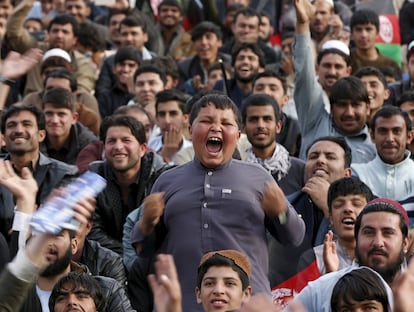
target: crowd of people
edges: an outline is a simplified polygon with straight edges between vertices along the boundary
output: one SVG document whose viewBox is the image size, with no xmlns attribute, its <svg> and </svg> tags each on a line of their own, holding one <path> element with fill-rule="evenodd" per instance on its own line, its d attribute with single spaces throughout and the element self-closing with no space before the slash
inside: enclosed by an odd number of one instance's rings
<svg viewBox="0 0 414 312">
<path fill-rule="evenodd" d="M 104 4 L 87 0 L 20 0 L 0 0 L 0 38 L 2 42 L 0 72 L 1 149 L 0 178 L 0 311 L 137 311 L 148 312 L 245 311 L 353 311 L 366 310 L 407 312 L 413 304 L 414 262 L 409 260 L 414 253 L 414 90 L 414 27 L 409 15 L 414 13 L 412 1 L 384 1 L 384 8 L 392 8 L 399 17 L 403 62 L 377 44 L 384 22 L 372 0 L 347 0 L 136 0 L 133 5 L 124 0 Z M 88 169 L 106 179 L 106 188 L 94 198 L 78 201 L 73 209 L 78 229 L 74 230 L 54 215 L 60 234 L 32 232 L 31 218 L 47 199 L 59 197 L 59 189 Z"/>
</svg>

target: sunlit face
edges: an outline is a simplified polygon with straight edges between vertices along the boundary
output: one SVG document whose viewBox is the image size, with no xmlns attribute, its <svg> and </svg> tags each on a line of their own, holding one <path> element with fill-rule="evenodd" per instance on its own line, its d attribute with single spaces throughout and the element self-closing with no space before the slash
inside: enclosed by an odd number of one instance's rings
<svg viewBox="0 0 414 312">
<path fill-rule="evenodd" d="M 86 4 L 84 0 L 66 0 L 65 5 L 65 11 L 66 13 L 71 15 L 76 18 L 76 20 L 80 23 L 84 22 L 90 14 L 90 9 L 88 5 Z"/>
<path fill-rule="evenodd" d="M 348 99 L 341 100 L 337 100 L 336 103 L 331 103 L 331 113 L 332 119 L 336 127 L 345 135 L 350 135 L 358 133 L 364 128 L 366 124 L 367 118 L 370 112 L 369 104 L 362 101 L 354 102 Z"/>
<path fill-rule="evenodd" d="M 196 288 L 196 292 L 197 302 L 202 305 L 205 312 L 221 312 L 239 310 L 243 302 L 247 302 L 251 295 L 251 289 L 249 286 L 245 291 L 243 289 L 241 280 L 237 272 L 230 267 L 220 266 L 221 267 L 212 266 L 206 272 L 201 282 L 201 289 Z"/>
<path fill-rule="evenodd" d="M 311 177 L 315 176 L 322 177 L 331 183 L 346 176 L 350 176 L 350 169 L 345 167 L 345 153 L 342 147 L 335 142 L 327 141 L 318 141 L 310 147 L 305 165 L 305 181 L 309 180 Z"/>
<path fill-rule="evenodd" d="M 234 22 L 232 26 L 232 30 L 234 35 L 235 41 L 239 43 L 246 43 L 244 42 L 254 43 L 258 41 L 259 35 L 259 16 L 254 16 L 250 17 L 242 14 L 239 14 Z"/>
<path fill-rule="evenodd" d="M 140 144 L 128 127 L 122 126 L 114 126 L 107 129 L 106 138 L 104 143 L 105 157 L 115 171 L 122 173 L 133 172 L 138 172 L 141 163 L 141 159 L 146 151 L 146 144 Z"/>
<path fill-rule="evenodd" d="M 39 143 L 43 141 L 45 137 L 45 130 L 39 130 L 38 127 L 35 115 L 28 111 L 22 111 L 18 113 L 10 116 L 5 122 L 5 132 L 3 137 L 5 141 L 6 147 L 9 153 L 13 155 L 24 155 L 32 152 L 34 160 L 36 158 L 39 150 Z"/>
<path fill-rule="evenodd" d="M 261 69 L 259 60 L 259 56 L 249 49 L 243 49 L 236 55 L 236 59 L 234 63 L 234 67 L 235 75 L 236 79 L 245 82 L 251 82 L 260 70 Z"/>
<path fill-rule="evenodd" d="M 371 133 L 372 139 L 376 146 L 377 152 L 383 161 L 388 164 L 397 164 L 404 160 L 406 147 L 411 142 L 413 135 L 412 131 L 407 131 L 405 120 L 401 115 L 394 115 L 388 118 L 378 117 L 375 123 L 375 129 Z"/>
<path fill-rule="evenodd" d="M 181 23 L 183 18 L 179 8 L 178 7 L 164 4 L 159 8 L 159 20 L 160 24 L 164 27 L 169 28 L 175 27 Z"/>
<path fill-rule="evenodd" d="M 142 49 L 144 45 L 148 40 L 148 36 L 146 32 L 145 33 L 142 27 L 136 26 L 131 27 L 121 24 L 120 28 L 121 40 L 121 45 L 124 46 L 133 46 L 140 50 Z"/>
<path fill-rule="evenodd" d="M 285 93 L 283 86 L 282 81 L 275 77 L 261 77 L 255 81 L 253 88 L 253 94 L 266 94 L 274 98 L 277 102 L 280 108 L 281 107 L 288 103 L 288 97 Z"/>
<path fill-rule="evenodd" d="M 174 129 L 182 133 L 183 126 L 185 122 L 185 118 L 183 113 L 179 106 L 179 103 L 176 101 L 168 101 L 166 102 L 161 102 L 157 104 L 156 117 L 157 123 L 161 130 L 163 134 Z"/>
<path fill-rule="evenodd" d="M 339 239 L 343 241 L 352 242 L 355 240 L 354 229 L 355 220 L 363 208 L 366 206 L 367 202 L 366 198 L 360 194 L 351 194 L 347 195 L 341 195 L 332 200 L 330 216 L 331 221 L 333 225 L 335 232 Z"/>
<path fill-rule="evenodd" d="M 384 88 L 385 87 L 378 77 L 374 75 L 368 75 L 360 77 L 360 79 L 364 85 L 367 90 L 370 97 L 370 115 L 372 116 L 381 108 L 384 103 L 384 101 L 388 99 L 390 94 L 389 90 Z"/>
<path fill-rule="evenodd" d="M 62 138 L 69 138 L 70 132 L 72 125 L 76 123 L 78 117 L 77 113 L 72 112 L 70 109 L 64 108 L 59 108 L 49 103 L 45 103 L 43 111 L 45 116 L 46 130 L 48 137 L 53 138 L 51 137 Z"/>
<path fill-rule="evenodd" d="M 347 64 L 343 57 L 338 54 L 330 53 L 324 56 L 321 60 L 319 65 L 317 65 L 317 72 L 319 81 L 325 90 L 329 90 L 335 83 L 338 79 L 349 76 L 351 72 L 351 67 L 347 66 Z"/>
<path fill-rule="evenodd" d="M 391 282 L 394 276 L 400 269 L 401 264 L 404 258 L 404 253 L 407 249 L 408 243 L 408 239 L 403 237 L 400 227 L 400 216 L 393 213 L 380 211 L 378 212 L 372 212 L 368 213 L 362 217 L 360 229 L 357 235 L 356 256 L 360 265 L 368 266 L 378 272 L 387 282 Z"/>
<path fill-rule="evenodd" d="M 317 33 L 315 34 L 320 34 L 325 32 L 329 26 L 329 23 L 332 16 L 332 8 L 328 2 L 324 0 L 317 0 L 314 4 L 315 9 L 315 13 L 313 18 L 311 22 L 311 26 L 312 32 Z"/>
<path fill-rule="evenodd" d="M 200 59 L 203 63 L 205 62 L 211 64 L 216 60 L 217 56 L 218 50 L 222 45 L 222 41 L 218 38 L 216 34 L 212 32 L 208 32 L 197 38 L 193 43 L 193 47 Z"/>
<path fill-rule="evenodd" d="M 155 104 L 156 100 L 156 94 L 164 89 L 164 83 L 158 73 L 148 72 L 144 72 L 146 73 L 142 73 L 136 77 L 135 86 L 135 90 L 137 102 L 142 105 L 145 106 L 152 104 Z"/>
<path fill-rule="evenodd" d="M 83 312 L 96 312 L 96 306 L 94 301 L 91 295 L 89 290 L 78 286 L 74 286 L 71 282 L 66 282 L 59 291 L 59 295 L 57 297 L 55 301 L 54 312 L 82 311 Z"/>
<path fill-rule="evenodd" d="M 226 109 L 222 110 L 215 107 L 214 104 L 209 104 L 205 107 L 201 108 L 190 129 L 193 144 L 196 156 L 205 167 L 210 168 L 215 168 L 227 162 L 231 159 L 239 138 L 240 138 L 240 132 L 234 112 L 230 109 Z"/>
<path fill-rule="evenodd" d="M 77 37 L 74 35 L 72 25 L 69 23 L 64 25 L 54 24 L 52 25 L 48 33 L 49 42 L 51 48 L 59 48 L 64 50 L 68 52 L 74 47 L 77 41 Z"/>
<path fill-rule="evenodd" d="M 377 29 L 376 29 L 375 25 L 371 24 L 358 24 L 360 25 L 355 25 L 351 31 L 351 38 L 353 41 L 357 49 L 364 50 L 368 50 L 374 47 L 378 33 Z"/>
</svg>

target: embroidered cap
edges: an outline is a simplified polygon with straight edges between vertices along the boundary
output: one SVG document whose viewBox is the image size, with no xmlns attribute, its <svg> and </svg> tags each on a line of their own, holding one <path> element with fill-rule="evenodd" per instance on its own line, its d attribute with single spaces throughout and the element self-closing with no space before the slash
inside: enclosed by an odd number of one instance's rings
<svg viewBox="0 0 414 312">
<path fill-rule="evenodd" d="M 383 203 L 393 207 L 395 209 L 402 215 L 407 226 L 409 223 L 409 218 L 407 213 L 405 209 L 399 202 L 386 198 L 376 198 L 368 203 L 366 207 L 376 203 Z"/>
<path fill-rule="evenodd" d="M 233 261 L 235 265 L 245 272 L 248 277 L 250 278 L 251 272 L 251 267 L 250 263 L 248 259 L 245 255 L 238 251 L 234 250 L 217 250 L 219 251 L 214 251 L 204 254 L 200 261 L 200 263 L 199 267 L 203 265 L 207 260 L 216 255 L 220 255 L 221 256 L 229 259 Z"/>
</svg>

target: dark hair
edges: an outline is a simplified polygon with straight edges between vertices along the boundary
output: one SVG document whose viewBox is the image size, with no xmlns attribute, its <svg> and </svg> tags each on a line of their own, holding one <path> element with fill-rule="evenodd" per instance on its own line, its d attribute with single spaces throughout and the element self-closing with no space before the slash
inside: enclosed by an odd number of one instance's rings
<svg viewBox="0 0 414 312">
<path fill-rule="evenodd" d="M 62 25 L 71 24 L 72 26 L 72 30 L 75 37 L 78 37 L 80 27 L 78 22 L 74 16 L 67 14 L 61 14 L 59 15 L 58 15 L 50 21 L 50 22 L 47 29 L 49 33 L 54 24 L 58 25 Z"/>
<path fill-rule="evenodd" d="M 353 14 L 351 18 L 350 23 L 351 32 L 352 32 L 354 27 L 358 25 L 373 24 L 378 32 L 379 30 L 379 17 L 377 13 L 375 11 L 367 9 L 359 9 L 361 10 L 356 10 Z"/>
<path fill-rule="evenodd" d="M 327 141 L 335 143 L 341 147 L 344 151 L 344 168 L 350 168 L 352 161 L 352 153 L 351 149 L 345 139 L 346 138 L 340 137 L 328 136 L 324 136 L 318 138 L 311 143 L 308 147 L 306 151 L 306 155 L 308 155 L 309 151 L 313 145 L 314 145 L 318 142 L 323 141 Z"/>
<path fill-rule="evenodd" d="M 235 12 L 243 8 L 245 8 L 245 6 L 239 3 L 233 3 L 231 4 L 227 6 L 226 5 L 225 11 L 225 15 L 226 15 L 231 12 Z"/>
<path fill-rule="evenodd" d="M 257 17 L 258 19 L 258 25 L 260 25 L 261 19 L 261 17 L 259 13 L 255 10 L 249 7 L 243 7 L 239 9 L 235 12 L 233 24 L 235 24 L 239 15 L 241 15 L 249 17 Z"/>
<path fill-rule="evenodd" d="M 197 286 L 201 291 L 202 285 L 202 281 L 205 274 L 206 274 L 210 267 L 229 267 L 237 273 L 241 281 L 243 292 L 250 284 L 250 282 L 247 273 L 242 270 L 232 259 L 225 257 L 219 254 L 215 254 L 209 258 L 198 268 L 197 281 Z"/>
<path fill-rule="evenodd" d="M 146 115 L 150 123 L 151 127 L 154 125 L 154 121 L 153 121 L 152 117 L 147 110 L 146 110 L 140 105 L 136 104 L 132 104 L 130 105 L 123 105 L 117 108 L 113 113 L 113 115 L 128 115 L 129 112 L 134 111 Z"/>
<path fill-rule="evenodd" d="M 340 304 L 344 303 L 351 306 L 355 301 L 358 302 L 369 300 L 377 301 L 381 303 L 384 311 L 388 311 L 389 302 L 384 283 L 378 275 L 371 269 L 362 266 L 361 268 L 355 269 L 344 275 L 338 280 L 333 289 L 331 297 L 331 311 L 339 311 Z"/>
<path fill-rule="evenodd" d="M 13 105 L 4 111 L 1 120 L 1 133 L 5 133 L 7 119 L 22 112 L 26 111 L 33 114 L 35 117 L 37 124 L 38 131 L 39 130 L 45 130 L 45 119 L 44 115 L 42 111 L 36 107 L 32 105 Z"/>
<path fill-rule="evenodd" d="M 378 78 L 383 85 L 385 89 L 388 89 L 388 84 L 386 80 L 385 76 L 378 68 L 370 66 L 366 66 L 359 69 L 354 73 L 354 76 L 361 78 L 367 76 L 374 76 Z"/>
<path fill-rule="evenodd" d="M 141 64 L 142 60 L 142 54 L 140 50 L 133 46 L 126 46 L 124 47 L 119 47 L 117 51 L 114 56 L 114 64 L 122 63 L 123 62 L 127 60 L 129 60 L 133 61 L 138 64 L 138 66 Z"/>
<path fill-rule="evenodd" d="M 285 77 L 282 76 L 274 70 L 272 69 L 266 69 L 262 72 L 257 74 L 254 79 L 253 82 L 253 89 L 258 79 L 263 78 L 274 78 L 278 79 L 281 82 L 283 89 L 285 95 L 287 92 L 287 83 Z"/>
<path fill-rule="evenodd" d="M 52 106 L 56 108 L 69 109 L 72 113 L 76 112 L 76 101 L 75 97 L 72 92 L 66 89 L 59 87 L 55 87 L 57 88 L 52 88 L 48 90 L 46 90 L 42 97 L 42 108 L 44 109 L 45 105 L 47 104 L 51 104 Z"/>
<path fill-rule="evenodd" d="M 351 59 L 349 55 L 338 49 L 334 48 L 327 48 L 329 49 L 324 49 L 318 52 L 317 59 L 317 63 L 319 66 L 321 62 L 324 57 L 329 54 L 334 54 L 338 55 L 343 58 L 343 59 L 346 63 L 347 67 L 351 65 Z"/>
<path fill-rule="evenodd" d="M 27 22 L 30 21 L 34 21 L 40 24 L 42 29 L 44 29 L 44 26 L 43 21 L 39 18 L 34 17 L 30 17 L 26 19 L 25 18 L 24 24 L 25 26 Z"/>
<path fill-rule="evenodd" d="M 129 10 L 127 9 L 110 9 L 109 8 L 108 13 L 107 23 L 109 23 L 112 17 L 116 15 L 125 15 L 126 18 L 129 14 Z"/>
<path fill-rule="evenodd" d="M 104 51 L 106 48 L 106 41 L 104 36 L 102 32 L 92 23 L 81 23 L 79 28 L 78 37 L 78 42 L 83 46 L 92 50 L 92 52 Z"/>
<path fill-rule="evenodd" d="M 340 196 L 355 195 L 362 195 L 366 199 L 367 203 L 374 199 L 374 195 L 369 187 L 357 177 L 352 176 L 348 177 L 341 178 L 331 183 L 328 190 L 328 199 L 327 197 L 329 211 L 332 212 L 332 202 Z"/>
<path fill-rule="evenodd" d="M 407 112 L 403 111 L 398 107 L 387 105 L 379 109 L 374 115 L 371 120 L 370 125 L 370 129 L 375 133 L 376 122 L 379 117 L 387 119 L 392 117 L 396 115 L 400 116 L 404 119 L 406 127 L 406 131 L 407 133 L 411 131 L 412 129 L 412 125 L 411 120 Z"/>
<path fill-rule="evenodd" d="M 238 44 L 233 48 L 232 53 L 232 66 L 234 66 L 237 57 L 240 52 L 244 50 L 250 50 L 259 57 L 259 64 L 262 68 L 266 66 L 265 56 L 263 52 L 257 43 L 249 43 L 245 42 L 243 43 Z"/>
<path fill-rule="evenodd" d="M 275 121 L 278 122 L 281 118 L 281 112 L 279 108 L 279 106 L 276 100 L 272 97 L 266 94 L 250 94 L 243 102 L 242 108 L 241 110 L 242 120 L 243 124 L 246 124 L 247 112 L 247 108 L 253 106 L 257 107 L 258 106 L 271 106 L 273 109 Z"/>
<path fill-rule="evenodd" d="M 156 105 L 155 103 L 156 112 L 158 112 L 158 109 L 159 103 L 162 103 L 170 101 L 176 101 L 178 104 L 179 108 L 183 114 L 185 113 L 185 109 L 186 99 L 185 94 L 179 90 L 172 88 L 174 89 L 163 90 L 157 93 L 156 96 Z"/>
<path fill-rule="evenodd" d="M 216 35 L 218 39 L 222 39 L 222 33 L 219 27 L 215 23 L 208 21 L 203 21 L 195 26 L 192 30 L 191 33 L 191 38 L 193 42 L 197 40 L 207 33 L 211 32 L 215 34 Z"/>
<path fill-rule="evenodd" d="M 125 127 L 129 128 L 132 134 L 137 140 L 139 144 L 143 144 L 147 142 L 146 138 L 145 131 L 143 124 L 134 118 L 130 116 L 124 115 L 112 115 L 104 118 L 100 127 L 100 138 L 105 144 L 107 132 L 110 127 Z"/>
<path fill-rule="evenodd" d="M 228 109 L 232 110 L 234 114 L 235 120 L 240 130 L 241 127 L 241 118 L 239 110 L 235 103 L 226 95 L 222 93 L 216 92 L 208 92 L 197 101 L 194 103 L 190 113 L 189 122 L 191 126 L 197 117 L 201 109 L 209 105 L 213 105 L 218 109 L 223 110 Z"/>
<path fill-rule="evenodd" d="M 72 71 L 72 64 L 61 57 L 55 56 L 53 56 L 46 59 L 46 60 L 41 63 L 41 69 L 40 69 L 42 76 L 46 71 L 47 69 L 51 67 L 56 68 L 63 68 L 69 71 Z"/>
<path fill-rule="evenodd" d="M 141 27 L 144 33 L 148 32 L 147 31 L 147 26 L 144 20 L 144 19 L 137 15 L 129 15 L 122 20 L 120 24 L 120 28 L 123 25 L 129 27 Z"/>
<path fill-rule="evenodd" d="M 214 62 L 208 67 L 207 72 L 208 77 L 212 71 L 219 70 L 221 71 L 222 66 L 224 66 L 224 69 L 227 75 L 227 73 L 231 76 L 226 78 L 228 78 L 228 79 L 232 77 L 233 73 L 233 67 L 231 67 L 228 63 L 222 62 L 224 63 Z"/>
<path fill-rule="evenodd" d="M 167 83 L 167 79 L 165 71 L 163 69 L 151 64 L 145 63 L 143 62 L 136 72 L 134 74 L 134 81 L 136 81 L 137 77 L 143 73 L 153 73 L 158 74 L 164 85 Z"/>
<path fill-rule="evenodd" d="M 395 79 L 397 81 L 401 79 L 401 77 L 399 73 L 398 73 L 396 69 L 390 66 L 382 66 L 377 68 L 381 71 L 385 78 L 387 77 L 391 77 Z"/>
<path fill-rule="evenodd" d="M 412 91 L 407 91 L 403 93 L 396 103 L 396 106 L 400 107 L 403 103 L 410 101 L 414 102 L 414 92 Z"/>
<path fill-rule="evenodd" d="M 174 0 L 163 0 L 158 6 L 158 11 L 160 11 L 163 5 L 164 6 L 173 6 L 178 8 L 181 14 L 183 14 L 183 10 L 182 7 L 178 1 Z"/>
<path fill-rule="evenodd" d="M 399 216 L 400 220 L 399 226 L 402 233 L 404 240 L 408 235 L 408 226 L 406 223 L 405 218 L 399 210 L 389 203 L 385 202 L 373 202 L 368 204 L 360 213 L 357 218 L 355 222 L 354 229 L 354 234 L 355 238 L 357 238 L 361 226 L 362 220 L 364 216 L 370 213 L 377 212 L 385 212 L 394 214 Z"/>
<path fill-rule="evenodd" d="M 330 103 L 331 106 L 336 104 L 339 100 L 350 100 L 356 103 L 360 102 L 364 102 L 368 105 L 370 102 L 368 92 L 361 80 L 359 78 L 352 76 L 344 77 L 337 80 L 331 89 L 331 93 L 329 97 Z"/>
<path fill-rule="evenodd" d="M 49 72 L 46 77 L 44 83 L 44 89 L 46 86 L 47 80 L 50 78 L 56 78 L 67 79 L 70 83 L 70 87 L 72 92 L 75 92 L 77 89 L 77 81 L 73 73 L 63 68 L 59 68 Z"/>
<path fill-rule="evenodd" d="M 57 299 L 60 295 L 65 294 L 69 292 L 74 292 L 83 291 L 89 294 L 95 303 L 96 311 L 103 312 L 106 304 L 104 294 L 102 289 L 99 283 L 95 280 L 93 276 L 83 272 L 70 272 L 64 276 L 57 282 L 53 288 L 52 292 L 49 299 L 49 307 L 50 311 L 54 311 L 54 309 Z M 68 284 L 71 284 L 71 287 L 68 291 L 67 288 Z M 65 291 L 62 290 L 65 285 Z"/>
<path fill-rule="evenodd" d="M 170 76 L 174 79 L 178 79 L 181 77 L 180 76 L 177 63 L 174 60 L 170 55 L 165 55 L 167 56 L 158 56 L 146 61 L 147 62 L 158 67 L 163 69 L 166 75 L 166 76 Z"/>
</svg>

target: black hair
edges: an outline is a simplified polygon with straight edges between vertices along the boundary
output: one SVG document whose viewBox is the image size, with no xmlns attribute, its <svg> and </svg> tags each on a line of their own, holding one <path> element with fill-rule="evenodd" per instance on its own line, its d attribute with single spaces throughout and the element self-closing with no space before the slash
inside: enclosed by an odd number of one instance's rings
<svg viewBox="0 0 414 312">
<path fill-rule="evenodd" d="M 2 116 L 1 123 L 1 133 L 5 133 L 6 126 L 7 120 L 10 117 L 26 111 L 33 114 L 35 117 L 37 124 L 38 131 L 39 130 L 45 130 L 45 119 L 44 115 L 42 111 L 36 107 L 32 105 L 13 105 L 4 111 Z"/>
<path fill-rule="evenodd" d="M 144 19 L 137 15 L 130 15 L 126 17 L 121 21 L 120 26 L 124 25 L 128 27 L 141 27 L 144 33 L 148 32 L 147 31 L 147 27 L 146 23 Z"/>
<path fill-rule="evenodd" d="M 166 76 L 170 76 L 174 79 L 179 79 L 180 77 L 178 66 L 176 62 L 174 60 L 170 55 L 165 55 L 167 56 L 159 56 L 155 57 L 150 60 L 146 60 L 146 62 L 156 66 L 163 69 L 166 75 Z"/>
<path fill-rule="evenodd" d="M 78 42 L 83 46 L 92 50 L 92 52 L 105 51 L 106 47 L 106 41 L 104 36 L 102 32 L 92 23 L 81 23 L 79 28 L 78 37 Z"/>
<path fill-rule="evenodd" d="M 396 106 L 400 107 L 403 103 L 410 101 L 414 102 L 414 92 L 412 91 L 405 91 L 397 101 L 396 104 Z"/>
<path fill-rule="evenodd" d="M 242 120 L 243 124 L 246 124 L 247 112 L 247 108 L 253 106 L 257 107 L 258 106 L 270 106 L 273 108 L 275 121 L 278 122 L 281 118 L 281 112 L 278 104 L 276 100 L 272 97 L 266 94 L 252 94 L 247 97 L 243 102 L 242 108 L 241 110 Z"/>
<path fill-rule="evenodd" d="M 77 89 L 77 81 L 73 73 L 69 71 L 64 68 L 58 68 L 48 72 L 44 81 L 44 87 L 46 87 L 47 80 L 50 78 L 56 78 L 67 79 L 70 83 L 70 87 L 72 92 L 75 92 Z"/>
<path fill-rule="evenodd" d="M 134 82 L 140 74 L 145 73 L 153 73 L 158 74 L 164 85 L 167 83 L 167 79 L 165 71 L 161 68 L 155 65 L 149 64 L 145 62 L 143 62 L 136 72 L 134 74 Z"/>
<path fill-rule="evenodd" d="M 359 69 L 354 73 L 354 76 L 361 78 L 367 76 L 374 76 L 378 78 L 383 85 L 385 89 L 388 89 L 388 84 L 386 80 L 385 76 L 378 68 L 370 66 L 366 66 Z"/>
<path fill-rule="evenodd" d="M 324 49 L 318 52 L 317 59 L 317 63 L 319 66 L 321 62 L 324 57 L 329 54 L 334 54 L 338 55 L 343 58 L 343 59 L 348 67 L 349 66 L 351 65 L 351 60 L 350 55 L 347 54 L 340 50 L 336 48 L 326 48 L 328 49 Z"/>
<path fill-rule="evenodd" d="M 50 22 L 47 29 L 49 33 L 54 24 L 58 25 L 62 25 L 71 24 L 72 26 L 72 30 L 75 37 L 78 37 L 80 27 L 78 22 L 74 16 L 67 14 L 61 14 L 59 15 L 58 15 L 50 21 Z"/>
<path fill-rule="evenodd" d="M 138 66 L 141 64 L 142 60 L 142 54 L 140 50 L 133 46 L 126 46 L 124 47 L 119 47 L 117 51 L 114 56 L 114 64 L 122 63 L 123 62 L 127 60 L 129 60 L 133 61 L 138 64 Z"/>
<path fill-rule="evenodd" d="M 202 285 L 202 281 L 205 275 L 210 267 L 229 267 L 235 271 L 238 275 L 241 281 L 243 291 L 247 289 L 250 284 L 249 278 L 246 272 L 245 272 L 231 259 L 226 257 L 219 254 L 215 254 L 209 258 L 198 268 L 197 281 L 197 286 L 201 291 Z"/>
<path fill-rule="evenodd" d="M 329 97 L 330 103 L 331 106 L 336 104 L 339 100 L 350 100 L 355 103 L 364 102 L 368 105 L 370 102 L 369 95 L 367 90 L 362 82 L 359 78 L 352 76 L 344 77 L 337 80 L 331 89 L 331 93 Z"/>
<path fill-rule="evenodd" d="M 253 81 L 253 89 L 258 79 L 263 78 L 274 78 L 278 79 L 281 82 L 283 89 L 285 95 L 287 92 L 287 85 L 286 78 L 281 75 L 278 73 L 273 69 L 266 69 L 262 72 L 258 73 L 255 77 Z"/>
<path fill-rule="evenodd" d="M 308 155 L 309 151 L 313 145 L 314 145 L 318 142 L 323 141 L 327 141 L 335 143 L 339 145 L 344 151 L 344 168 L 350 168 L 352 161 L 352 153 L 351 149 L 346 141 L 343 137 L 325 136 L 318 138 L 312 142 L 309 146 L 306 151 L 306 155 Z"/>
<path fill-rule="evenodd" d="M 412 123 L 407 112 L 403 111 L 398 107 L 387 105 L 381 108 L 375 113 L 370 122 L 370 129 L 375 133 L 376 122 L 379 117 L 387 119 L 392 117 L 396 115 L 400 116 L 404 119 L 406 127 L 406 132 L 409 133 L 412 129 Z"/>
<path fill-rule="evenodd" d="M 124 115 L 112 115 L 104 118 L 100 127 L 100 138 L 105 144 L 107 132 L 110 127 L 125 127 L 129 128 L 132 134 L 137 140 L 139 144 L 143 144 L 147 142 L 146 138 L 145 131 L 143 124 L 134 118 L 130 116 Z"/>
<path fill-rule="evenodd" d="M 235 120 L 240 130 L 241 126 L 241 118 L 239 110 L 235 103 L 226 95 L 222 93 L 216 92 L 208 92 L 199 99 L 194 103 L 190 113 L 189 122 L 191 126 L 197 117 L 201 109 L 209 105 L 213 105 L 218 109 L 223 110 L 228 109 L 232 110 L 234 114 Z"/>
<path fill-rule="evenodd" d="M 66 89 L 59 87 L 55 87 L 57 88 L 52 88 L 45 91 L 42 97 L 42 107 L 44 108 L 46 104 L 51 104 L 53 107 L 58 108 L 69 109 L 72 113 L 76 112 L 76 99 L 72 92 Z"/>
<path fill-rule="evenodd" d="M 265 57 L 264 53 L 261 49 L 257 43 L 249 43 L 245 42 L 243 43 L 238 44 L 233 48 L 232 53 L 232 66 L 234 66 L 237 57 L 240 52 L 244 50 L 250 50 L 259 57 L 259 65 L 264 68 L 266 65 Z"/>
<path fill-rule="evenodd" d="M 207 33 L 209 32 L 214 33 L 217 37 L 218 39 L 222 39 L 222 33 L 219 26 L 218 27 L 215 23 L 208 21 L 203 21 L 195 26 L 192 30 L 191 33 L 191 38 L 193 42 L 197 40 Z"/>
<path fill-rule="evenodd" d="M 54 311 L 55 305 L 59 296 L 68 292 L 73 292 L 84 291 L 89 294 L 95 303 L 96 311 L 103 312 L 106 304 L 104 294 L 100 284 L 96 281 L 94 277 L 86 273 L 82 272 L 70 272 L 64 276 L 57 282 L 53 288 L 52 292 L 49 299 L 49 307 L 50 311 Z M 68 285 L 72 285 L 70 289 L 68 289 Z M 64 287 L 65 287 L 65 291 L 62 291 Z"/>
<path fill-rule="evenodd" d="M 158 10 L 160 11 L 163 5 L 164 6 L 173 6 L 178 8 L 182 16 L 183 12 L 183 9 L 179 2 L 176 0 L 163 0 L 158 6 Z"/>
<path fill-rule="evenodd" d="M 249 7 L 241 7 L 241 8 L 237 10 L 234 16 L 234 19 L 233 24 L 235 24 L 239 15 L 241 15 L 249 17 L 257 17 L 258 19 L 258 25 L 260 25 L 261 19 L 261 17 L 259 13 L 255 10 Z"/>
<path fill-rule="evenodd" d="M 327 197 L 329 211 L 332 212 L 332 203 L 336 198 L 340 196 L 355 195 L 361 195 L 365 198 L 367 203 L 374 199 L 374 195 L 369 187 L 357 177 L 352 176 L 348 177 L 341 178 L 331 183 L 328 190 L 328 199 Z"/>
<path fill-rule="evenodd" d="M 359 9 L 361 10 L 356 10 L 353 14 L 351 18 L 350 23 L 351 32 L 352 32 L 354 27 L 358 25 L 373 24 L 378 32 L 379 30 L 379 17 L 377 13 L 375 11 L 367 9 Z"/>
<path fill-rule="evenodd" d="M 168 90 L 163 90 L 157 93 L 156 96 L 156 105 L 155 103 L 156 112 L 158 112 L 158 107 L 159 103 L 162 103 L 170 101 L 176 101 L 178 104 L 179 108 L 184 115 L 185 111 L 186 98 L 184 93 L 177 89 L 170 89 Z"/>
<path fill-rule="evenodd" d="M 341 304 L 353 305 L 355 301 L 358 302 L 369 300 L 377 301 L 381 303 L 384 311 L 388 311 L 389 302 L 384 283 L 378 275 L 371 269 L 362 266 L 361 268 L 355 269 L 344 275 L 338 280 L 333 289 L 331 297 L 331 311 L 336 312 L 341 311 L 339 308 Z"/>
<path fill-rule="evenodd" d="M 368 214 L 374 212 L 386 212 L 394 214 L 399 216 L 400 222 L 399 226 L 402 233 L 404 240 L 408 235 L 408 226 L 402 213 L 396 208 L 392 204 L 385 202 L 373 202 L 368 204 L 360 213 L 357 218 L 355 222 L 354 229 L 354 235 L 356 239 L 359 233 L 363 217 Z"/>
</svg>

